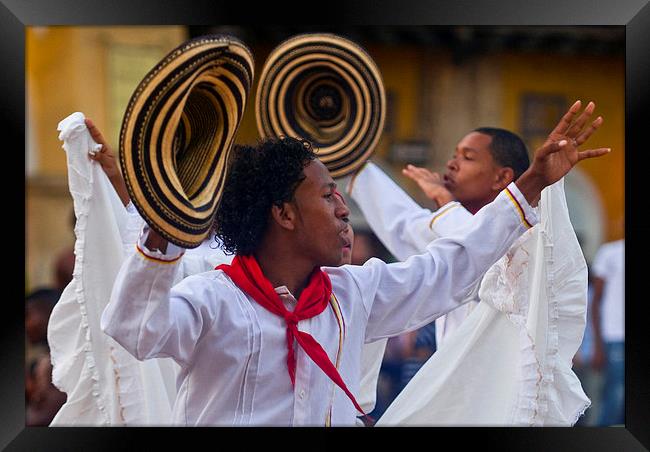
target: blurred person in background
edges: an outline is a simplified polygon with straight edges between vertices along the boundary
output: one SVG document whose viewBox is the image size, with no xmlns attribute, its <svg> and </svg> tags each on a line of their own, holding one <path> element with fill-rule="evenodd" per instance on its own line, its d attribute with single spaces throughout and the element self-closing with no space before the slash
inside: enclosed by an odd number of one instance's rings
<svg viewBox="0 0 650 452">
<path fill-rule="evenodd" d="M 625 377 L 624 364 L 625 324 L 625 287 L 624 283 L 625 271 L 624 255 L 625 251 L 625 239 L 607 243 L 601 246 L 596 255 L 592 266 L 593 278 L 593 311 L 592 320 L 594 347 L 592 362 L 593 368 L 604 373 L 603 391 L 601 395 L 602 401 L 598 425 L 602 426 L 619 425 L 624 423 L 624 389 Z"/>
<path fill-rule="evenodd" d="M 573 360 L 573 369 L 580 380 L 587 396 L 591 399 L 591 404 L 589 408 L 576 424 L 578 426 L 596 426 L 600 411 L 602 386 L 602 377 L 599 371 L 593 369 L 592 364 L 594 349 L 593 316 L 593 284 L 592 269 L 588 267 L 587 309 L 585 330 L 582 342 Z"/>
<path fill-rule="evenodd" d="M 592 269 L 588 265 L 587 309 L 585 331 L 581 345 L 573 359 L 573 369 L 580 380 L 587 396 L 591 399 L 591 404 L 582 417 L 576 422 L 576 426 L 596 426 L 600 410 L 600 397 L 602 390 L 602 379 L 600 373 L 592 368 L 592 364 L 594 349 L 594 336 L 592 323 L 593 309 L 593 280 Z M 584 242 L 582 236 L 576 232 L 577 240 L 584 251 Z"/>
<path fill-rule="evenodd" d="M 58 390 L 52 383 L 52 366 L 49 353 L 38 358 L 33 367 L 33 373 L 31 376 L 31 394 L 26 406 L 26 426 L 48 426 L 61 407 L 66 401 L 66 394 Z"/>
<path fill-rule="evenodd" d="M 25 377 L 26 426 L 47 426 L 51 421 L 66 399 L 66 395 L 52 385 L 50 353 L 47 337 L 47 328 L 50 315 L 61 294 L 61 290 L 50 288 L 38 288 L 26 296 L 25 313 L 26 346 Z"/>
<path fill-rule="evenodd" d="M 25 305 L 25 327 L 27 344 L 26 351 L 26 363 L 29 365 L 43 355 L 49 353 L 49 346 L 47 340 L 47 328 L 50 315 L 54 306 L 62 293 L 58 289 L 48 288 L 38 288 L 27 295 Z"/>
</svg>

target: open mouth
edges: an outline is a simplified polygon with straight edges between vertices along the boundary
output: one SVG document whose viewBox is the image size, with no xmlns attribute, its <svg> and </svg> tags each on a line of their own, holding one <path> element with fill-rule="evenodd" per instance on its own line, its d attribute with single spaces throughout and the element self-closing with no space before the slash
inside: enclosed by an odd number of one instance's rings
<svg viewBox="0 0 650 452">
<path fill-rule="evenodd" d="M 340 237 L 342 241 L 342 248 L 351 248 L 352 245 L 350 240 L 348 239 L 347 235 L 348 229 L 347 228 L 340 232 Z"/>
</svg>

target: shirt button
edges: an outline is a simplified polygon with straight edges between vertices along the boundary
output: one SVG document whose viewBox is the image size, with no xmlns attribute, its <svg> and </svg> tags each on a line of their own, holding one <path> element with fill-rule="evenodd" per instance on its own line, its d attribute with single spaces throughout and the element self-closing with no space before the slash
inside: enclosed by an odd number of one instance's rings
<svg viewBox="0 0 650 452">
<path fill-rule="evenodd" d="M 303 390 L 301 390 L 299 394 L 300 398 L 303 399 L 304 399 L 305 395 L 305 391 Z"/>
</svg>

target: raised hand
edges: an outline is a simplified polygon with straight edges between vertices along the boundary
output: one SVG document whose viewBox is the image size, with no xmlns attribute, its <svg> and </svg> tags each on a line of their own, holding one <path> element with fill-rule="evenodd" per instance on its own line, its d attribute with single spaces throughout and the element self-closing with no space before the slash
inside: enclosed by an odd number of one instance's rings
<svg viewBox="0 0 650 452">
<path fill-rule="evenodd" d="M 440 207 L 454 200 L 454 197 L 444 185 L 442 179 L 438 173 L 432 172 L 425 168 L 413 166 L 409 164 L 401 171 L 404 175 L 414 180 L 427 197 L 436 203 Z"/>
<path fill-rule="evenodd" d="M 116 156 L 112 149 L 91 119 L 86 118 L 85 123 L 94 141 L 101 145 L 100 150 L 94 154 L 89 154 L 90 158 L 98 162 L 107 176 L 123 204 L 127 206 L 130 201 L 127 188 L 118 164 Z"/>
<path fill-rule="evenodd" d="M 592 134 L 603 124 L 603 118 L 599 116 L 585 128 L 587 123 L 595 108 L 595 104 L 591 101 L 584 110 L 578 115 L 581 108 L 581 101 L 577 101 L 570 108 L 551 132 L 543 145 L 535 151 L 532 163 L 528 169 L 516 182 L 522 193 L 532 205 L 536 204 L 542 189 L 556 182 L 566 175 L 579 161 L 589 158 L 599 157 L 610 152 L 610 148 L 602 148 L 579 151 L 578 147 L 587 141 Z"/>
<path fill-rule="evenodd" d="M 570 108 L 561 119 L 554 129 L 549 135 L 545 143 L 546 144 L 553 141 L 559 141 L 566 138 L 572 140 L 575 147 L 582 145 L 603 123 L 603 118 L 598 116 L 591 124 L 588 128 L 583 131 L 582 130 L 595 109 L 595 103 L 589 102 L 587 106 L 577 119 L 575 118 L 580 109 L 582 103 L 578 99 Z"/>
<path fill-rule="evenodd" d="M 576 101 L 562 118 L 551 133 L 542 147 L 535 152 L 534 159 L 531 167 L 541 175 L 547 187 L 566 175 L 580 160 L 597 157 L 607 154 L 611 149 L 603 148 L 579 151 L 578 147 L 587 141 L 603 122 L 603 118 L 599 116 L 585 129 L 585 125 L 595 109 L 595 104 L 591 101 L 581 114 L 575 119 L 581 107 L 581 101 Z M 566 145 L 552 146 L 553 143 L 560 143 L 566 140 Z"/>
<path fill-rule="evenodd" d="M 90 158 L 98 162 L 106 174 L 109 178 L 114 177 L 120 173 L 115 154 L 112 149 L 108 144 L 99 130 L 92 120 L 89 118 L 85 118 L 85 123 L 94 141 L 101 145 L 100 150 L 94 154 L 89 154 Z"/>
</svg>

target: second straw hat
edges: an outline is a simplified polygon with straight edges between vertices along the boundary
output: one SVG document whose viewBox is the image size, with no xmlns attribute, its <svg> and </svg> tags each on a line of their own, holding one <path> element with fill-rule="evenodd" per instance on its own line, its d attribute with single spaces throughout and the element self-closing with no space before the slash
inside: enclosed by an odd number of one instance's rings
<svg viewBox="0 0 650 452">
<path fill-rule="evenodd" d="M 283 42 L 270 53 L 264 65 L 258 85 L 255 102 L 256 116 L 259 133 L 263 137 L 289 136 L 307 139 L 312 143 L 319 158 L 326 166 L 333 177 L 342 177 L 356 170 L 370 156 L 378 142 L 385 122 L 386 110 L 385 92 L 381 75 L 374 61 L 358 44 L 337 35 L 322 33 L 311 33 L 296 36 Z"/>
<path fill-rule="evenodd" d="M 221 196 L 227 171 L 227 159 L 242 117 L 253 77 L 253 57 L 248 48 L 236 38 L 218 35 L 200 37 L 185 42 L 172 51 L 145 76 L 131 97 L 122 124 L 120 136 L 120 162 L 130 197 L 139 212 L 151 227 L 168 240 L 185 248 L 198 247 L 212 229 L 213 218 Z"/>
</svg>

